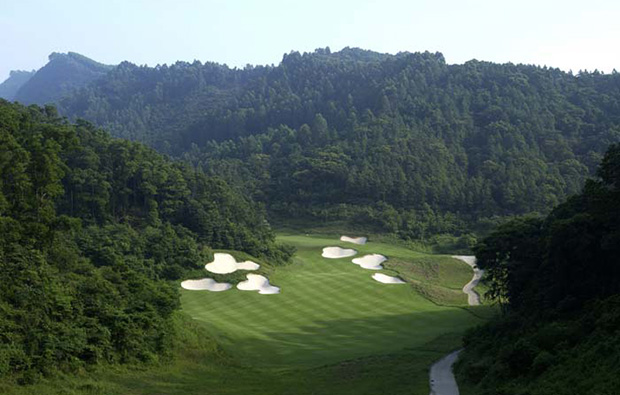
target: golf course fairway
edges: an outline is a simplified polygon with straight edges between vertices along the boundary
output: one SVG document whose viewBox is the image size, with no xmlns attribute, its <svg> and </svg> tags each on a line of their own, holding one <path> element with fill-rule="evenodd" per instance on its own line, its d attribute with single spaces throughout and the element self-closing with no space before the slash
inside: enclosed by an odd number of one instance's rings
<svg viewBox="0 0 620 395">
<path fill-rule="evenodd" d="M 472 271 L 466 264 L 448 257 L 444 259 L 448 268 L 442 268 L 434 278 L 414 277 L 415 270 L 402 273 L 390 269 L 390 264 L 415 266 L 417 260 L 428 264 L 435 256 L 417 252 L 398 246 L 371 242 L 353 247 L 357 252 L 356 257 L 376 253 L 388 256 L 384 270 L 374 271 L 362 269 L 351 261 L 353 257 L 338 259 L 326 259 L 321 256 L 322 247 L 329 246 L 352 248 L 351 244 L 339 241 L 337 237 L 314 237 L 291 235 L 283 235 L 278 238 L 280 242 L 294 245 L 298 250 L 291 265 L 272 269 L 268 281 L 281 289 L 281 294 L 265 295 L 233 289 L 219 293 L 182 290 L 182 310 L 196 320 L 203 322 L 210 333 L 226 351 L 234 356 L 240 364 L 260 368 L 293 369 L 318 367 L 356 358 L 395 353 L 403 350 L 423 347 L 444 335 L 458 333 L 481 322 L 480 318 L 460 306 L 442 306 L 424 297 L 412 286 L 383 284 L 373 280 L 370 275 L 377 272 L 399 276 L 407 281 L 435 283 L 435 286 L 458 294 L 463 307 L 467 305 L 467 296 L 461 293 L 461 288 L 471 279 Z"/>
<path fill-rule="evenodd" d="M 333 395 L 427 395 L 429 391 L 429 370 L 432 364 L 462 345 L 462 334 L 468 328 L 482 322 L 494 309 L 487 306 L 469 306 L 462 288 L 472 277 L 472 269 L 464 262 L 446 255 L 433 255 L 414 251 L 401 246 L 371 241 L 361 246 L 339 241 L 339 235 L 319 236 L 279 235 L 278 241 L 296 246 L 297 251 L 291 264 L 275 268 L 263 260 L 255 260 L 261 264 L 259 273 L 267 278 L 272 285 L 280 288 L 280 294 L 265 294 L 237 289 L 235 283 L 229 289 L 218 292 L 183 289 L 178 283 L 183 310 L 175 315 L 176 340 L 173 359 L 155 365 L 101 369 L 78 376 L 67 376 L 43 380 L 32 386 L 13 386 L 0 382 L 0 393 L 20 395 L 63 394 L 140 395 L 144 394 L 189 395 Z M 386 257 L 382 270 L 364 269 L 351 261 L 369 254 L 380 254 Z M 322 258 L 322 251 L 328 245 L 357 250 L 353 257 L 336 259 Z M 371 278 L 376 272 L 404 279 L 408 284 L 383 284 Z M 248 272 L 220 277 L 205 270 L 203 277 L 214 277 L 216 282 L 243 281 Z M 230 251 L 244 261 L 249 256 Z"/>
</svg>

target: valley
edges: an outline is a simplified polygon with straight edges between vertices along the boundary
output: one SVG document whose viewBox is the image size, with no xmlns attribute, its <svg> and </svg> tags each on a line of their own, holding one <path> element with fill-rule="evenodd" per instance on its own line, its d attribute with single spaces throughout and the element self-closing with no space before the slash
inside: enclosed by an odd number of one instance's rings
<svg viewBox="0 0 620 395">
<path fill-rule="evenodd" d="M 429 390 L 429 365 L 451 350 L 459 347 L 459 338 L 466 329 L 483 322 L 494 314 L 489 306 L 468 307 L 467 296 L 462 290 L 464 284 L 471 280 L 472 270 L 468 265 L 452 257 L 414 251 L 395 244 L 371 241 L 361 246 L 341 241 L 334 235 L 278 234 L 277 241 L 297 247 L 291 264 L 282 267 L 270 265 L 266 260 L 251 258 L 261 265 L 261 272 L 269 277 L 269 281 L 282 289 L 280 294 L 268 295 L 232 289 L 218 292 L 183 290 L 181 296 L 181 312 L 177 319 L 181 334 L 175 360 L 145 370 L 138 368 L 95 371 L 82 377 L 87 384 L 78 384 L 68 379 L 36 384 L 16 392 L 6 389 L 8 393 L 23 394 L 36 392 L 82 394 L 90 393 L 129 394 L 169 393 L 174 394 L 211 394 L 245 394 L 250 390 L 256 394 L 302 394 L 339 392 L 345 394 L 426 394 Z M 370 278 L 376 270 L 364 269 L 351 262 L 352 258 L 325 259 L 320 251 L 328 245 L 355 249 L 357 256 L 378 252 L 388 258 L 379 272 L 406 280 L 407 284 L 383 284 Z M 452 296 L 442 302 L 426 299 L 415 289 L 416 282 Z M 413 270 L 401 273 L 395 269 L 405 264 Z M 213 277 L 230 275 L 208 273 Z M 249 257 L 229 250 L 233 255 Z"/>
<path fill-rule="evenodd" d="M 95 2 L 31 0 L 3 6 L 0 80 L 0 395 L 619 395 L 620 387 L 620 80 L 616 22 L 620 6 L 607 0 L 593 5 L 435 1 L 264 2 Z"/>
</svg>

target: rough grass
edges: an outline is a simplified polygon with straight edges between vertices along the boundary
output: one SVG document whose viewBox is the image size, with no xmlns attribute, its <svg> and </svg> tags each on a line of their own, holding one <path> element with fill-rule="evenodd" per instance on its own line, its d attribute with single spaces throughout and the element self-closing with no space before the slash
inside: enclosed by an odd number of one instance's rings
<svg viewBox="0 0 620 395">
<path fill-rule="evenodd" d="M 460 337 L 464 330 L 483 321 L 477 310 L 465 308 L 466 298 L 443 300 L 441 294 L 458 292 L 471 277 L 471 270 L 466 264 L 444 256 L 432 256 L 396 245 L 369 242 L 365 247 L 339 242 L 337 237 L 313 237 L 282 235 L 280 241 L 295 245 L 298 251 L 291 265 L 275 268 L 261 261 L 272 284 L 281 287 L 282 294 L 264 295 L 234 289 L 220 293 L 182 290 L 183 312 L 177 316 L 178 340 L 174 360 L 170 363 L 147 367 L 100 367 L 96 371 L 47 380 L 30 387 L 17 387 L 8 383 L 0 383 L 0 393 L 28 394 L 260 394 L 428 394 L 428 367 L 451 350 L 460 347 Z M 321 249 L 328 244 L 357 249 L 357 257 L 367 253 L 380 253 L 389 257 L 386 274 L 398 275 L 418 285 L 385 285 L 371 279 L 372 270 L 365 270 L 352 263 L 350 258 L 332 260 L 321 258 Z M 437 291 L 433 302 L 418 292 L 420 286 Z"/>
</svg>

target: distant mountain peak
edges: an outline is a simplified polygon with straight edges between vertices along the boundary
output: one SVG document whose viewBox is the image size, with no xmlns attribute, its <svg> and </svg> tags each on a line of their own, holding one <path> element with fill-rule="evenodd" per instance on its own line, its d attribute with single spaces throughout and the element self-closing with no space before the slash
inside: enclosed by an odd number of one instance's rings
<svg viewBox="0 0 620 395">
<path fill-rule="evenodd" d="M 49 61 L 45 66 L 40 69 L 17 90 L 14 94 L 14 99 L 27 104 L 43 104 L 56 101 L 69 92 L 74 89 L 80 88 L 101 77 L 116 66 L 107 65 L 100 63 L 76 52 L 59 53 L 61 52 L 53 52 L 48 57 Z"/>
<path fill-rule="evenodd" d="M 16 94 L 21 87 L 30 80 L 31 77 L 35 74 L 35 70 L 30 71 L 22 70 L 12 70 L 9 74 L 9 78 L 0 84 L 0 98 L 2 98 L 11 101 L 14 99 Z"/>
<path fill-rule="evenodd" d="M 11 70 L 9 74 L 10 76 L 11 77 L 21 75 L 35 75 L 33 74 L 37 72 L 34 69 L 30 71 L 24 70 Z"/>
</svg>

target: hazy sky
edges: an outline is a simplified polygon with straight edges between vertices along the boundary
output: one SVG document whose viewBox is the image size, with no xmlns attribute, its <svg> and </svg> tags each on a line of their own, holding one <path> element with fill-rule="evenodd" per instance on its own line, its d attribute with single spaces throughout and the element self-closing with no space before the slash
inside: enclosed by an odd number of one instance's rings
<svg viewBox="0 0 620 395">
<path fill-rule="evenodd" d="M 563 1 L 499 0 L 423 0 L 328 0 L 297 1 L 271 0 L 201 0 L 122 0 L 0 0 L 0 82 L 14 69 L 35 69 L 44 65 L 50 52 L 76 51 L 103 63 L 114 64 L 127 60 L 139 64 L 155 65 L 182 60 L 214 61 L 232 66 L 279 63 L 283 54 L 295 49 L 301 52 L 327 46 L 333 51 L 349 46 L 391 53 L 402 51 L 441 51 L 449 63 L 462 63 L 473 58 L 497 62 L 529 63 L 558 67 L 565 70 L 596 69 L 608 72 L 615 68 L 620 69 L 620 0 Z"/>
</svg>

